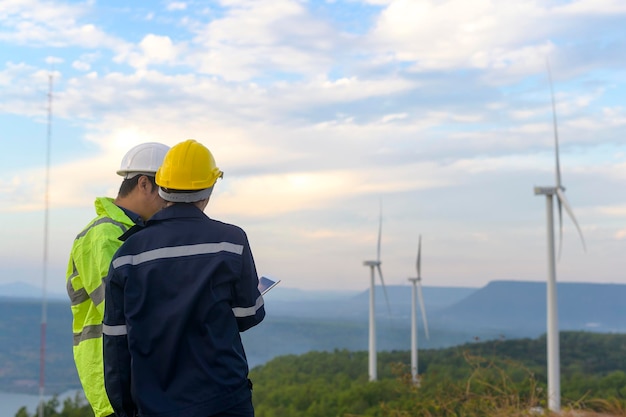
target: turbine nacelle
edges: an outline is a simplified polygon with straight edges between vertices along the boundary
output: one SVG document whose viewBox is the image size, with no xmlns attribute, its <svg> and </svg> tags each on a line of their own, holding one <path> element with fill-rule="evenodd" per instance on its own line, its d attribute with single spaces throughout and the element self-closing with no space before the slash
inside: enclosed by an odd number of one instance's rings
<svg viewBox="0 0 626 417">
<path fill-rule="evenodd" d="M 537 195 L 555 195 L 556 193 L 557 187 L 551 187 L 547 186 L 541 187 L 542 186 L 537 186 L 535 187 L 534 188 L 534 194 Z"/>
<path fill-rule="evenodd" d="M 537 195 L 551 195 L 558 194 L 559 190 L 563 192 L 567 189 L 563 186 L 535 186 L 534 189 L 534 194 Z"/>
<path fill-rule="evenodd" d="M 565 208 L 566 211 L 572 220 L 579 234 L 584 249 L 586 252 L 586 245 L 584 237 L 570 205 L 565 196 L 565 187 L 561 186 L 538 186 L 534 187 L 534 194 L 536 195 L 557 196 L 559 223 L 559 258 L 561 251 L 563 229 L 561 207 Z"/>
</svg>

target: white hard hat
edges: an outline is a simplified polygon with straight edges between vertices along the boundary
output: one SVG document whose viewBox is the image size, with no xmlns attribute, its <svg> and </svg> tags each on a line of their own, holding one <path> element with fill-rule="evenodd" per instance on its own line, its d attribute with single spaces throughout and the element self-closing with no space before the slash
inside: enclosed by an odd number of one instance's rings
<svg viewBox="0 0 626 417">
<path fill-rule="evenodd" d="M 164 158 L 170 147 L 163 144 L 154 142 L 150 142 L 137 145 L 128 151 L 123 158 L 121 164 L 120 168 L 116 173 L 126 179 L 132 178 L 138 175 L 147 175 L 154 176 L 161 165 Z"/>
</svg>

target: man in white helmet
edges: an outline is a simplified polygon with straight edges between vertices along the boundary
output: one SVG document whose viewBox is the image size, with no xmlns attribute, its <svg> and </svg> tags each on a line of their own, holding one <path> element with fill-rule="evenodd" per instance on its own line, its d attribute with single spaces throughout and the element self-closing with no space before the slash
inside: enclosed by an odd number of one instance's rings
<svg viewBox="0 0 626 417">
<path fill-rule="evenodd" d="M 158 194 L 158 188 L 155 182 L 155 175 L 170 147 L 159 143 L 150 142 L 135 146 L 126 153 L 117 174 L 124 178 L 116 198 L 98 197 L 95 201 L 96 215 L 76 237 L 72 247 L 66 275 L 66 285 L 71 304 L 73 319 L 73 350 L 75 363 L 86 398 L 93 410 L 95 417 L 106 417 L 115 415 L 106 393 L 104 385 L 103 351 L 102 344 L 102 323 L 104 312 L 104 282 L 112 257 L 122 243 L 118 238 L 126 231 L 136 224 L 140 225 L 158 211 L 164 207 L 165 202 Z"/>
<path fill-rule="evenodd" d="M 181 417 L 254 417 L 248 365 L 240 334 L 261 322 L 265 316 L 264 302 L 258 288 L 258 276 L 246 233 L 240 227 L 210 218 L 204 213 L 216 181 L 223 176 L 210 151 L 196 140 L 188 140 L 171 147 L 156 175 L 159 193 L 167 202 L 167 206 L 150 219 L 143 228 L 136 228 L 124 235 L 125 241 L 113 258 L 106 282 L 106 305 L 103 325 L 105 382 L 108 395 L 117 414 L 122 417 Z"/>
</svg>

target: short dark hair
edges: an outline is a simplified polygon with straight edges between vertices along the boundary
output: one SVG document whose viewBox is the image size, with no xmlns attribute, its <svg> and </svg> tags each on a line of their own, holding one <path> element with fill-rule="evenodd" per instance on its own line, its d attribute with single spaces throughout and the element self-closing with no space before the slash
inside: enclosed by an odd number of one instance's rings
<svg viewBox="0 0 626 417">
<path fill-rule="evenodd" d="M 152 193 L 157 187 L 154 176 L 144 174 L 140 174 L 128 179 L 124 179 L 121 184 L 118 193 L 118 197 L 125 197 L 133 191 L 137 185 L 140 177 L 144 176 L 148 178 L 152 185 L 151 189 Z"/>
</svg>

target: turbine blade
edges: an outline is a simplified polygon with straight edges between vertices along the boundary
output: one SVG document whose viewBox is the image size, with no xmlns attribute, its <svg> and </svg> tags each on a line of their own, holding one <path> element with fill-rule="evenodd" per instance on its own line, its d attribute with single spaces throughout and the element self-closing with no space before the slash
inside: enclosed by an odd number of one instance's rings
<svg viewBox="0 0 626 417">
<path fill-rule="evenodd" d="M 418 246 L 417 259 L 416 263 L 417 275 L 418 281 L 421 277 L 421 235 L 419 235 Z"/>
<path fill-rule="evenodd" d="M 377 256 L 376 260 L 380 263 L 381 244 L 382 224 L 382 201 L 380 202 L 379 221 L 379 226 L 377 242 Z"/>
<path fill-rule="evenodd" d="M 429 339 L 429 334 L 427 321 L 425 307 L 423 295 L 422 290 L 421 281 L 417 281 L 418 285 L 418 294 L 420 306 L 421 311 L 424 325 L 425 334 L 427 339 Z"/>
<path fill-rule="evenodd" d="M 558 198 L 569 215 L 574 223 L 579 233 L 582 243 L 584 251 L 586 252 L 586 246 L 582 231 L 567 200 L 563 191 L 559 188 L 556 190 Z"/>
<path fill-rule="evenodd" d="M 560 171 L 559 150 L 558 131 L 557 124 L 557 120 L 555 99 L 552 79 L 550 67 L 548 60 L 546 62 L 548 73 L 551 96 L 553 115 L 553 126 L 554 132 L 555 150 L 556 180 L 556 184 L 557 188 L 561 188 L 561 175 Z"/>
<path fill-rule="evenodd" d="M 560 259 L 562 250 L 563 234 L 563 229 L 562 210 L 562 206 L 561 199 L 557 196 L 558 220 L 559 220 L 559 236 L 558 255 L 558 259 Z M 557 188 L 558 191 L 561 188 Z"/>
<path fill-rule="evenodd" d="M 382 273 L 382 270 L 380 266 L 380 263 L 378 263 L 377 266 L 377 268 L 382 285 L 384 292 L 385 297 L 388 310 L 390 315 L 391 315 L 391 312 L 389 300 L 387 292 Z"/>
</svg>

